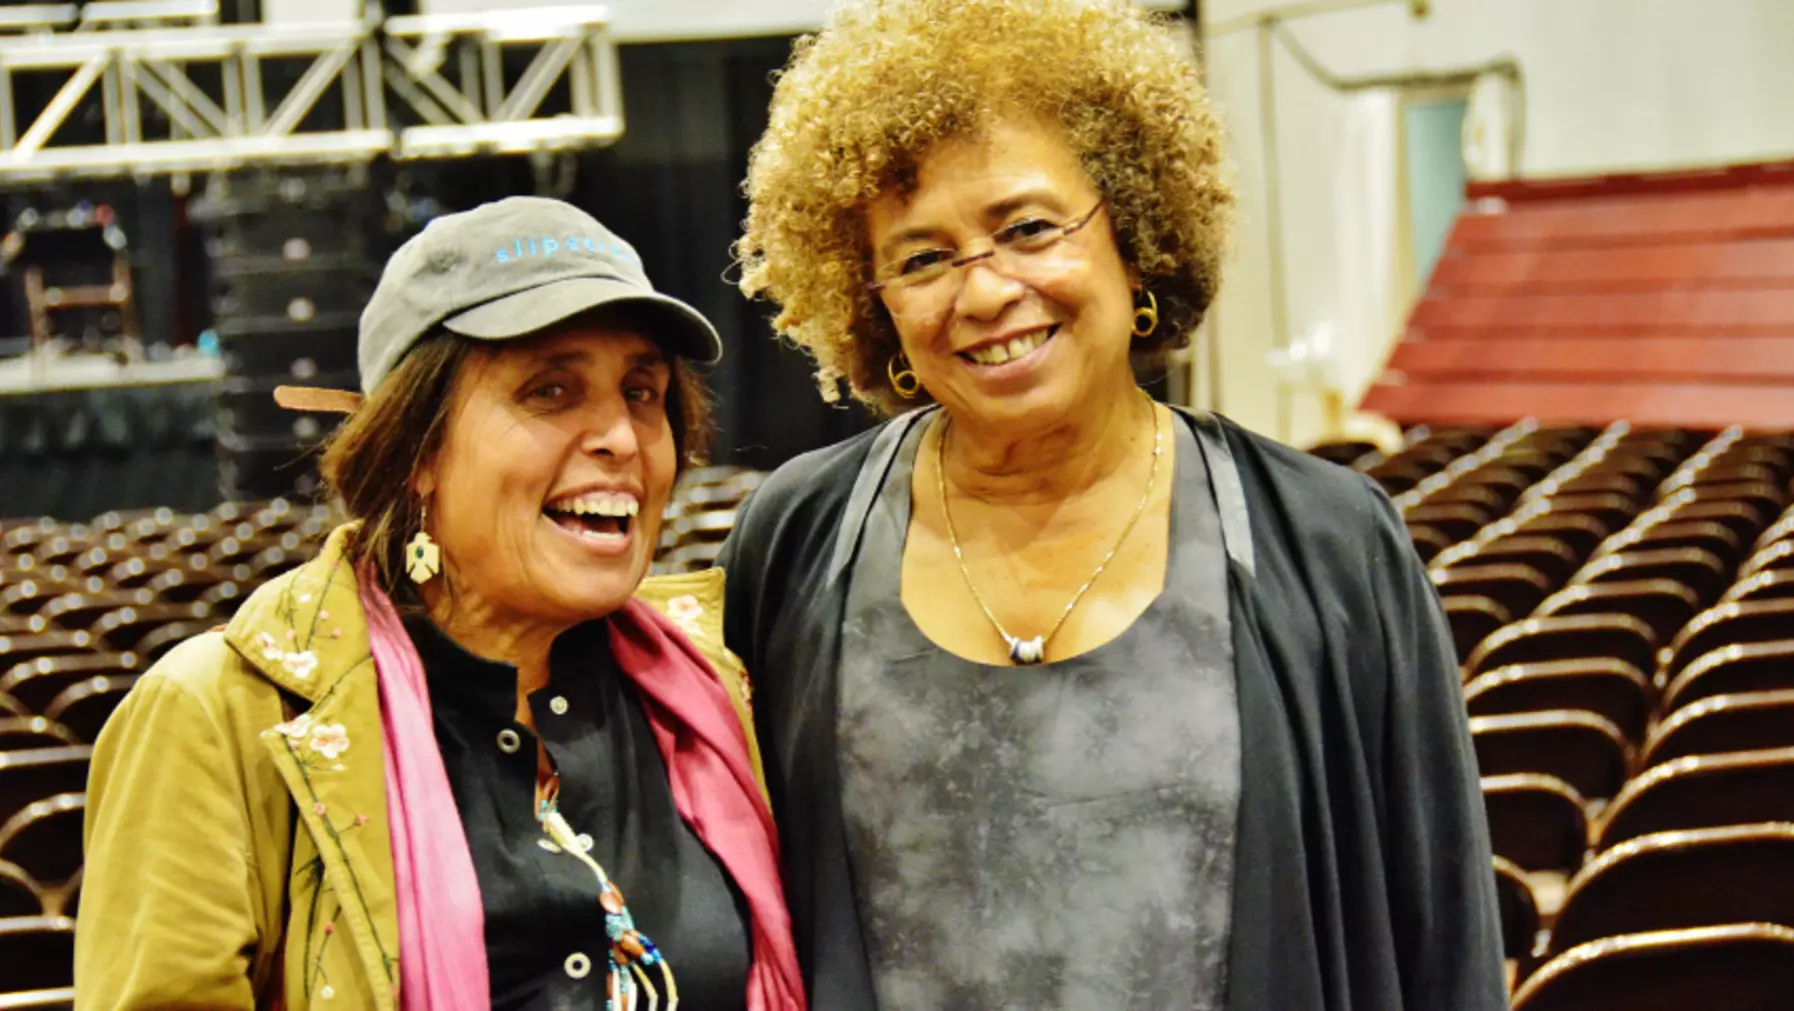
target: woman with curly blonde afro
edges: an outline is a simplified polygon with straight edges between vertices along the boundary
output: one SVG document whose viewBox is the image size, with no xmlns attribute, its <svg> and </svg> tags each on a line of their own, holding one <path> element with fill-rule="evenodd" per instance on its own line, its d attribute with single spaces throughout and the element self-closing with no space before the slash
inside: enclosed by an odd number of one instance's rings
<svg viewBox="0 0 1794 1011">
<path fill-rule="evenodd" d="M 814 357 L 825 397 L 847 391 L 892 419 L 873 432 L 787 463 L 744 506 L 724 551 L 727 644 L 751 669 L 795 935 L 813 1006 L 830 1009 L 1131 1008 L 1251 1011 L 1495 1011 L 1506 1006 L 1490 849 L 1450 637 L 1434 592 L 1389 501 L 1368 481 L 1207 416 L 1156 404 L 1136 379 L 1186 342 L 1216 294 L 1235 200 L 1224 177 L 1222 140 L 1185 35 L 1122 0 L 860 0 L 799 44 L 775 91 L 768 130 L 750 159 L 742 289 L 778 304 L 775 328 Z"/>
</svg>

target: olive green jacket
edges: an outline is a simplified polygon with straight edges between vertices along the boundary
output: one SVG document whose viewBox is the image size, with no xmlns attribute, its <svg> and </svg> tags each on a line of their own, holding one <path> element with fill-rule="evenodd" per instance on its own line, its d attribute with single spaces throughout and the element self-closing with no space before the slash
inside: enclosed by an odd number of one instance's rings
<svg viewBox="0 0 1794 1011">
<path fill-rule="evenodd" d="M 386 806 L 381 713 L 368 633 L 342 529 L 335 530 L 318 558 L 270 582 L 250 597 L 227 627 L 183 642 L 146 673 L 108 723 L 95 746 L 87 797 L 86 858 L 76 945 L 76 1007 L 82 1009 L 204 1008 L 395 1009 L 400 952 Z M 722 646 L 723 574 L 712 571 L 646 580 L 637 594 L 682 627 L 719 673 L 742 719 L 756 773 L 763 779 L 749 711 L 746 672 Z"/>
</svg>

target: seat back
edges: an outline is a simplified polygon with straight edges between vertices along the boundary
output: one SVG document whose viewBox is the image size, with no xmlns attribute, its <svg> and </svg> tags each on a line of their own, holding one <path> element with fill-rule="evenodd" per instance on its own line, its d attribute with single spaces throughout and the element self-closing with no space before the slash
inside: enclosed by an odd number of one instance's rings
<svg viewBox="0 0 1794 1011">
<path fill-rule="evenodd" d="M 92 678 L 68 688 L 46 707 L 46 717 L 60 724 L 79 739 L 88 742 L 96 741 L 103 726 L 137 681 L 137 675 L 111 675 Z"/>
<path fill-rule="evenodd" d="M 1554 710 L 1575 710 L 1591 712 L 1610 721 L 1628 742 L 1641 741 L 1653 704 L 1653 692 L 1645 675 L 1627 662 L 1611 658 L 1584 658 L 1544 663 L 1506 666 L 1477 676 L 1465 686 L 1465 703 L 1470 716 L 1488 716 Z"/>
<path fill-rule="evenodd" d="M 1660 708 L 1670 714 L 1682 707 L 1714 696 L 1766 690 L 1794 689 L 1794 639 L 1730 645 L 1698 657 L 1670 680 L 1664 692 Z"/>
<path fill-rule="evenodd" d="M 73 985 L 74 921 L 68 918 L 41 916 L 0 920 L 0 965 L 6 968 L 5 983 L 10 989 L 23 992 L 58 989 Z"/>
<path fill-rule="evenodd" d="M 1650 627 L 1658 643 L 1668 643 L 1699 611 L 1700 601 L 1692 590 L 1672 580 L 1657 579 L 1578 584 L 1570 586 L 1546 599 L 1534 614 L 1539 617 L 1586 614 L 1624 614 L 1635 618 Z"/>
<path fill-rule="evenodd" d="M 1604 851 L 1615 845 L 1650 833 L 1762 822 L 1794 822 L 1794 748 L 1681 758 L 1653 767 L 1631 780 L 1609 806 L 1596 833 L 1596 850 Z"/>
<path fill-rule="evenodd" d="M 1626 779 L 1630 751 L 1622 733 L 1610 722 L 1588 711 L 1551 710 L 1538 712 L 1470 718 L 1470 728 L 1480 770 L 1486 776 L 1533 772 L 1555 776 L 1572 786 L 1582 797 L 1598 799 L 1614 796 Z"/>
<path fill-rule="evenodd" d="M 1554 955 L 1599 938 L 1666 929 L 1758 922 L 1794 927 L 1794 824 L 1755 824 L 1645 835 L 1608 849 L 1572 879 L 1548 940 L 1547 955 Z"/>
<path fill-rule="evenodd" d="M 0 825 L 0 860 L 22 868 L 36 882 L 54 886 L 70 880 L 83 864 L 83 838 L 84 794 L 66 792 L 32 803 Z"/>
<path fill-rule="evenodd" d="M 1493 862 L 1505 957 L 1522 961 L 1530 956 L 1538 933 L 1540 922 L 1536 900 L 1521 868 L 1503 857 L 1495 856 Z"/>
<path fill-rule="evenodd" d="M 1720 604 L 1695 617 L 1669 645 L 1663 674 L 1672 678 L 1690 663 L 1709 652 L 1733 644 L 1794 639 L 1794 600 L 1777 600 L 1771 599 Z"/>
<path fill-rule="evenodd" d="M 1648 768 L 1674 759 L 1696 755 L 1794 747 L 1794 689 L 1717 696 L 1680 708 L 1653 730 L 1642 756 L 1641 767 Z"/>
<path fill-rule="evenodd" d="M 1461 664 L 1485 638 L 1512 620 L 1511 615 L 1500 605 L 1485 597 L 1475 596 L 1447 596 L 1442 602 L 1457 650 L 1457 658 Z"/>
<path fill-rule="evenodd" d="M 1489 823 L 1494 853 L 1529 871 L 1568 871 L 1580 866 L 1588 846 L 1588 828 L 1583 797 L 1562 780 L 1541 773 L 1483 776 L 1480 786 Z"/>
<path fill-rule="evenodd" d="M 1641 670 L 1654 669 L 1656 640 L 1651 629 L 1638 619 L 1619 614 L 1587 614 L 1581 615 L 1530 618 L 1504 627 L 1483 641 L 1465 662 L 1466 671 L 1475 674 L 1512 664 L 1535 663 L 1596 657 L 1614 657 L 1625 661 Z"/>
<path fill-rule="evenodd" d="M 82 793 L 85 789 L 91 748 L 87 746 L 68 746 L 56 748 L 42 748 L 19 751 L 0 752 L 0 825 L 31 803 L 64 793 Z"/>
<path fill-rule="evenodd" d="M 1794 992 L 1794 930 L 1774 925 L 1741 924 L 1626 935 L 1578 946 L 1541 967 L 1517 990 L 1513 1011 L 1592 1011 L 1596 1009 L 1624 1009 L 1628 1011 L 1685 1011 L 1708 1008 L 1727 1011 L 1785 1011 Z"/>
</svg>

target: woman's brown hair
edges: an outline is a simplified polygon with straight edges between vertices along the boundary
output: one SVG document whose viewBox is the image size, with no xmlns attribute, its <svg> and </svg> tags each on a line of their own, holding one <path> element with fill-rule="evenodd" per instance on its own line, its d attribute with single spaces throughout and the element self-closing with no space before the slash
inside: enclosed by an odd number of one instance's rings
<svg viewBox="0 0 1794 1011">
<path fill-rule="evenodd" d="M 351 564 L 372 563 L 381 586 L 392 593 L 403 570 L 403 547 L 421 526 L 422 503 L 412 489 L 419 475 L 441 449 L 453 409 L 455 388 L 476 342 L 442 329 L 420 341 L 328 439 L 319 466 L 326 486 L 348 518 L 362 522 L 346 548 Z M 680 471 L 704 461 L 712 431 L 711 401 L 701 378 L 685 360 L 673 357 L 666 403 Z"/>
</svg>

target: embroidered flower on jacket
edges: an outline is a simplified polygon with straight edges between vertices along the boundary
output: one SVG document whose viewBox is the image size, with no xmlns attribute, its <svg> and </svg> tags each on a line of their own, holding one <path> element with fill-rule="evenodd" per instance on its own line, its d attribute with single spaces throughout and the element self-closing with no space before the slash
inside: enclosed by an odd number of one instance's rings
<svg viewBox="0 0 1794 1011">
<path fill-rule="evenodd" d="M 309 678 L 316 668 L 318 660 L 314 652 L 308 651 L 285 653 L 280 659 L 282 667 L 289 673 L 302 680 Z"/>
<path fill-rule="evenodd" d="M 269 633 L 264 631 L 257 635 L 257 644 L 261 649 L 265 658 L 279 661 L 285 654 L 274 637 Z"/>
<path fill-rule="evenodd" d="M 320 724 L 312 732 L 309 744 L 312 750 L 333 761 L 339 757 L 351 744 L 343 724 Z"/>
<path fill-rule="evenodd" d="M 303 739 L 311 732 L 312 718 L 310 713 L 299 714 L 294 720 L 278 724 L 272 728 L 273 732 L 281 734 L 295 740 Z"/>
<path fill-rule="evenodd" d="M 669 619 L 681 629 L 687 636 L 702 637 L 703 633 L 698 621 L 705 611 L 694 595 L 685 595 L 668 600 L 666 613 Z"/>
</svg>

